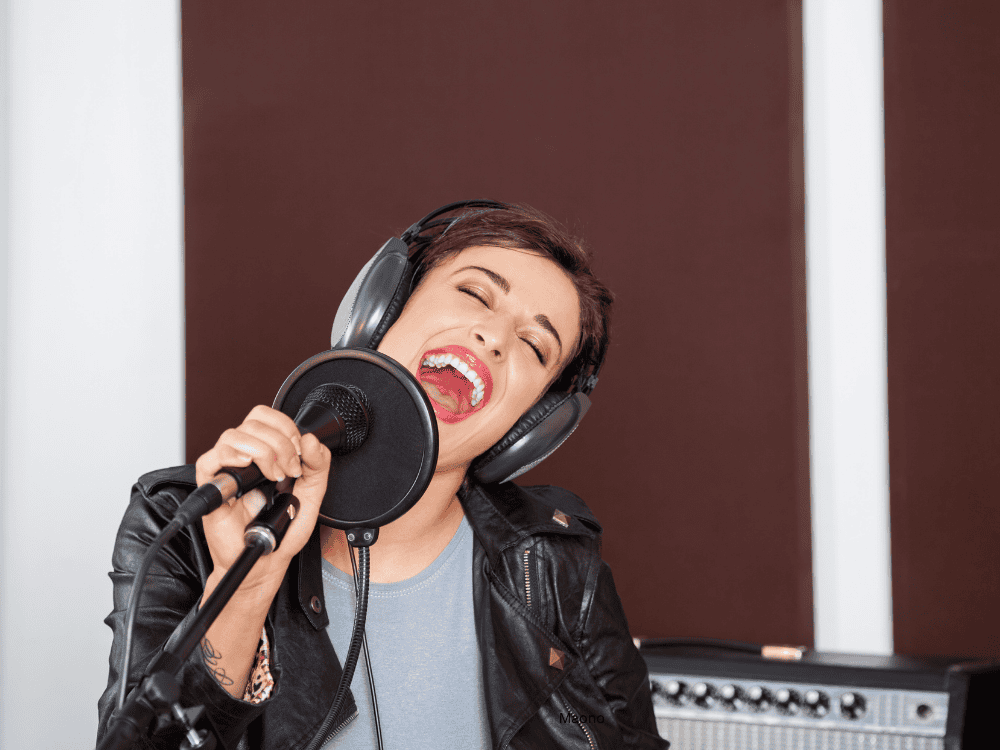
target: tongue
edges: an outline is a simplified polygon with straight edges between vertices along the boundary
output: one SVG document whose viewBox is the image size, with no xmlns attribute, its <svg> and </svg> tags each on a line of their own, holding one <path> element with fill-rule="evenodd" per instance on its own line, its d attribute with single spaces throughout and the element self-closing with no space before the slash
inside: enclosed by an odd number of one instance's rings
<svg viewBox="0 0 1000 750">
<path fill-rule="evenodd" d="M 420 380 L 429 396 L 440 405 L 455 414 L 463 414 L 469 412 L 472 408 L 471 402 L 473 387 L 471 382 L 450 366 L 439 368 L 421 367 Z"/>
</svg>

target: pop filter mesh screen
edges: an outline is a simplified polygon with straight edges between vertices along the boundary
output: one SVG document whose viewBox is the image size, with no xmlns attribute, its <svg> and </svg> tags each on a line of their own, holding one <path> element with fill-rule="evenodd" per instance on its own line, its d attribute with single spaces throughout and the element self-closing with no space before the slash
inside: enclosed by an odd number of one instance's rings
<svg viewBox="0 0 1000 750">
<path fill-rule="evenodd" d="M 329 383 L 354 385 L 365 393 L 371 405 L 372 417 L 367 438 L 360 448 L 348 454 L 333 457 L 327 490 L 320 512 L 320 522 L 338 528 L 383 526 L 406 512 L 421 496 L 433 473 L 437 450 L 436 423 L 423 391 L 408 372 L 395 362 L 375 353 L 344 350 L 318 355 L 305 363 L 290 377 L 275 400 L 275 407 L 294 419 L 301 404 L 314 388 Z M 333 358 L 320 361 L 325 355 Z"/>
</svg>

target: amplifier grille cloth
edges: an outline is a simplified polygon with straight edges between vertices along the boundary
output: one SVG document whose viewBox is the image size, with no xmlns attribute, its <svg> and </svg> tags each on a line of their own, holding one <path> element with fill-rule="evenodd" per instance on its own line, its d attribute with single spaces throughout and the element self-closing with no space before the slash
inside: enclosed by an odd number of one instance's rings
<svg viewBox="0 0 1000 750">
<path fill-rule="evenodd" d="M 703 721 L 658 717 L 657 726 L 660 734 L 671 741 L 671 750 L 944 750 L 944 739 L 939 737 L 902 736 L 898 734 L 844 731 L 818 728 L 766 725 L 719 721 Z"/>
</svg>

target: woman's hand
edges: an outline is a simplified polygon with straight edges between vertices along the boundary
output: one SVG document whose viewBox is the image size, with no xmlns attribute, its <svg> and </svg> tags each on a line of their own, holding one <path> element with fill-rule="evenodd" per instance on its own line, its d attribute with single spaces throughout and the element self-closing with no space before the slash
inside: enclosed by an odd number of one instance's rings
<svg viewBox="0 0 1000 750">
<path fill-rule="evenodd" d="M 290 560 L 303 548 L 313 530 L 326 489 L 331 452 L 311 434 L 301 436 L 292 419 L 277 410 L 264 406 L 256 406 L 239 427 L 224 431 L 213 448 L 196 461 L 196 479 L 199 486 L 212 480 L 223 466 L 244 467 L 254 462 L 267 479 L 280 482 L 288 477 L 295 480 L 293 491 L 300 502 L 300 507 L 278 549 L 258 561 L 239 589 L 243 593 L 260 592 L 269 602 L 282 580 Z M 265 503 L 261 490 L 254 490 L 205 516 L 202 522 L 215 567 L 206 590 L 212 589 L 244 550 L 243 532 Z"/>
</svg>

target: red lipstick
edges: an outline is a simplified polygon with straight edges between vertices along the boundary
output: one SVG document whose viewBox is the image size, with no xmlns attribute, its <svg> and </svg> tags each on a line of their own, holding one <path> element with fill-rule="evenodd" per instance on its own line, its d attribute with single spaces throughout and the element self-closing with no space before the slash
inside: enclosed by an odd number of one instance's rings
<svg viewBox="0 0 1000 750">
<path fill-rule="evenodd" d="M 452 424 L 462 421 L 486 406 L 492 393 L 492 377 L 488 367 L 468 348 L 454 345 L 430 350 L 423 354 L 418 372 L 418 378 L 430 397 L 436 415 L 443 423 Z"/>
</svg>

